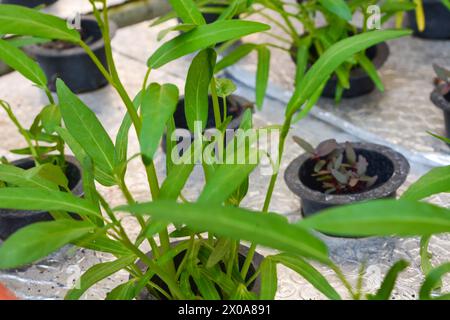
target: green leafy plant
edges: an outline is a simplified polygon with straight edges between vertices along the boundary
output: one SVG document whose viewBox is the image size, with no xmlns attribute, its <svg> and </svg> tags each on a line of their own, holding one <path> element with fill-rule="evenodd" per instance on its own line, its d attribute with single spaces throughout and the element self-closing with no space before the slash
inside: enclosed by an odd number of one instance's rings
<svg viewBox="0 0 450 320">
<path fill-rule="evenodd" d="M 327 140 L 321 143 L 314 149 L 309 143 L 297 136 L 294 136 L 294 141 L 302 147 L 305 151 L 311 155 L 311 158 L 315 163 L 313 172 L 311 172 L 311 177 L 321 184 L 326 193 L 346 194 L 360 192 L 368 189 L 374 185 L 379 177 L 375 176 L 371 177 L 366 175 L 367 169 L 369 164 L 366 158 L 361 155 L 357 155 L 351 143 L 346 142 L 344 147 L 340 146 L 335 139 Z"/>
<path fill-rule="evenodd" d="M 179 97 L 176 85 L 151 82 L 151 71 L 187 54 L 197 52 L 188 72 L 185 88 L 187 93 L 198 92 L 186 98 L 185 112 L 188 123 L 203 119 L 208 112 L 207 97 L 211 93 L 217 129 L 221 131 L 227 120 L 218 108 L 220 100 L 235 90 L 229 81 L 217 79 L 214 75 L 217 65 L 214 44 L 239 38 L 247 34 L 265 31 L 269 27 L 259 23 L 226 19 L 205 25 L 200 18 L 199 9 L 190 1 L 170 1 L 178 15 L 195 26 L 161 46 L 148 60 L 148 71 L 138 95 L 132 99 L 121 82 L 112 55 L 106 0 L 91 1 L 95 15 L 102 29 L 109 66 L 104 68 L 83 41 L 59 18 L 14 6 L 0 5 L 0 32 L 70 41 L 84 48 L 107 79 L 117 91 L 127 111 L 114 143 L 96 116 L 61 80 L 57 81 L 58 104 L 63 122 L 53 128 L 72 151 L 82 165 L 85 197 L 81 199 L 63 191 L 46 188 L 44 180 L 30 180 L 27 185 L 12 185 L 0 189 L 1 207 L 26 210 L 47 210 L 77 213 L 82 220 L 57 218 L 53 221 L 34 224 L 20 230 L 3 243 L 0 249 L 0 269 L 13 268 L 33 262 L 69 243 L 85 248 L 111 254 L 115 259 L 93 266 L 82 275 L 79 286 L 67 292 L 66 299 L 78 299 L 93 285 L 121 270 L 126 270 L 131 278 L 108 293 L 106 299 L 134 299 L 145 291 L 160 299 L 271 299 L 275 297 L 278 282 L 276 266 L 281 264 L 297 272 L 329 299 L 342 298 L 313 264 L 321 264 L 335 272 L 353 299 L 362 297 L 359 286 L 355 289 L 329 257 L 325 243 L 312 233 L 312 229 L 344 228 L 345 233 L 358 231 L 364 233 L 421 235 L 448 231 L 449 213 L 447 209 L 405 200 L 385 204 L 393 210 L 378 210 L 375 215 L 370 207 L 362 215 L 334 213 L 329 220 L 336 223 L 328 225 L 318 219 L 321 215 L 293 225 L 285 217 L 269 211 L 278 171 L 271 176 L 263 206 L 258 212 L 239 206 L 247 193 L 250 173 L 254 171 L 258 164 L 203 164 L 205 182 L 197 199 L 189 202 L 181 195 L 187 180 L 194 169 L 196 152 L 207 147 L 206 142 L 193 143 L 183 157 L 195 160 L 176 164 L 169 155 L 166 159 L 166 178 L 159 182 L 154 161 L 157 144 L 166 130 L 168 137 L 174 129 L 173 114 Z M 272 159 L 279 163 L 282 157 L 285 142 L 294 116 L 316 93 L 338 66 L 358 52 L 379 42 L 407 35 L 407 31 L 390 30 L 366 33 L 346 39 L 331 46 L 302 79 L 286 109 L 286 117 L 281 129 L 278 159 Z M 141 158 L 152 200 L 138 202 L 128 188 L 125 178 L 128 162 L 135 157 Z M 117 186 L 127 201 L 113 209 L 96 186 L 96 182 L 109 186 Z M 140 231 L 136 238 L 131 238 L 118 215 L 130 213 L 140 225 Z M 398 273 L 404 267 L 395 265 L 376 297 L 388 298 Z M 258 244 L 275 249 L 280 253 L 265 257 L 261 265 L 255 268 L 252 263 Z M 140 145 L 140 154 L 128 158 L 128 133 L 131 128 L 135 129 Z M 252 128 L 251 113 L 247 112 L 240 128 Z M 243 241 L 252 242 L 245 257 L 238 254 Z M 260 292 L 252 292 L 252 283 L 261 278 Z M 142 250 L 145 241 L 151 248 L 151 257 Z M 430 274 L 432 281 L 443 274 L 442 269 Z M 252 146 L 242 144 L 237 147 L 252 152 Z M 18 17 L 13 29 L 6 23 Z M 425 297 L 432 282 L 428 282 L 423 292 Z M 423 228 L 423 216 L 431 218 Z M 168 142 L 167 152 L 174 147 Z M 23 172 L 17 178 L 27 178 Z"/>
<path fill-rule="evenodd" d="M 371 15 L 378 12 L 372 12 L 371 8 L 375 5 L 379 6 L 380 25 L 375 27 L 380 27 L 393 16 L 415 8 L 415 1 L 402 1 L 398 0 L 386 1 L 373 0 L 359 1 L 344 1 L 312 0 L 298 1 L 294 4 L 281 1 L 256 0 L 246 11 L 244 16 L 258 15 L 272 23 L 282 30 L 281 35 L 268 32 L 264 33 L 281 45 L 277 46 L 272 45 L 268 46 L 285 51 L 295 60 L 297 65 L 296 76 L 296 84 L 300 81 L 309 67 L 313 64 L 334 44 L 351 36 L 371 31 L 372 19 Z M 356 68 L 361 68 L 367 73 L 380 91 L 384 91 L 384 87 L 376 68 L 372 61 L 366 48 L 350 57 L 333 72 L 338 81 L 335 95 L 336 101 L 340 102 L 344 89 L 350 89 L 350 71 Z M 351 20 L 357 13 L 363 17 L 363 23 L 361 28 L 357 27 Z M 239 48 L 230 56 L 236 56 L 240 58 L 248 53 Z M 319 25 L 317 15 L 322 15 L 325 19 L 325 25 Z M 297 29 L 298 24 L 303 25 L 303 32 Z M 317 99 L 322 94 L 319 92 Z"/>
</svg>

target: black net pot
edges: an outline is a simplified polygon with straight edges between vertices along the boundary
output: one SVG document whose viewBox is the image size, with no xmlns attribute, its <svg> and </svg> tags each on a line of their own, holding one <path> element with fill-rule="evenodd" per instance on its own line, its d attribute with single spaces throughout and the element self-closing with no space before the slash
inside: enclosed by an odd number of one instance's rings
<svg viewBox="0 0 450 320">
<path fill-rule="evenodd" d="M 408 11 L 408 15 L 409 27 L 413 29 L 414 35 L 421 38 L 441 40 L 450 39 L 450 10 L 439 0 L 423 0 L 426 24 L 425 30 L 421 32 L 418 30 L 415 11 Z"/>
<path fill-rule="evenodd" d="M 0 239 L 5 240 L 20 229 L 34 223 L 54 220 L 49 212 L 41 211 L 15 210 L 11 209 L 0 209 Z M 75 196 L 80 197 L 84 196 L 82 179 L 81 168 L 77 160 L 71 156 L 66 156 L 67 167 L 66 171 L 66 175 L 69 181 L 69 187 L 71 191 Z M 31 157 L 12 162 L 13 165 L 23 169 L 29 169 L 34 168 L 35 164 Z M 75 218 L 79 217 L 75 215 L 71 215 Z"/>
<path fill-rule="evenodd" d="M 89 92 L 105 86 L 108 82 L 100 71 L 85 51 L 80 46 L 74 46 L 62 49 L 47 46 L 47 44 L 35 45 L 26 48 L 30 55 L 34 56 L 44 71 L 47 77 L 50 90 L 56 92 L 56 79 L 61 78 L 70 89 L 75 93 Z M 99 27 L 95 19 L 84 16 L 81 20 L 81 25 L 83 32 L 82 38 L 86 40 L 90 48 L 105 67 L 107 67 L 107 63 L 103 38 Z M 111 37 L 114 35 L 116 28 L 115 24 L 111 22 Z"/>
<path fill-rule="evenodd" d="M 249 280 L 253 276 L 260 266 L 265 257 L 255 251 L 252 262 L 249 268 L 246 280 Z M 136 297 L 139 300 L 166 300 L 167 298 L 161 294 L 154 294 L 145 289 Z M 249 285 L 248 289 L 259 297 L 261 286 L 261 280 L 259 276 Z M 239 266 L 242 267 L 244 263 L 249 250 L 248 246 L 240 245 L 238 258 L 239 260 Z M 168 292 L 168 287 L 158 276 L 154 276 L 150 280 Z M 182 260 L 186 253 L 185 249 L 179 253 L 173 260 L 175 264 L 175 268 L 178 268 Z M 136 264 L 144 274 L 148 270 L 148 266 L 140 260 Z M 195 294 L 199 294 L 198 290 L 193 280 L 190 278 L 191 289 Z M 182 242 L 180 240 L 175 242 L 171 243 L 171 247 L 174 248 Z M 153 259 L 153 254 L 150 252 L 145 255 L 151 259 Z M 226 270 L 224 264 L 219 264 L 222 271 Z M 222 297 L 222 293 L 218 290 L 219 293 Z M 131 281 L 132 276 L 128 277 Z"/>
<path fill-rule="evenodd" d="M 232 116 L 232 121 L 228 124 L 227 129 L 234 131 L 238 129 L 240 125 L 244 112 L 249 108 L 253 113 L 254 106 L 249 100 L 237 95 L 231 95 L 227 97 L 227 116 Z M 180 97 L 176 110 L 174 114 L 174 119 L 177 137 L 181 137 L 172 143 L 179 144 L 180 155 L 182 153 L 180 148 L 184 147 L 180 144 L 182 137 L 191 142 L 194 140 L 194 135 L 188 128 L 184 108 L 184 97 Z M 213 97 L 209 96 L 208 116 L 205 131 L 215 128 L 215 123 L 212 98 Z M 162 140 L 162 147 L 164 152 L 166 152 L 167 138 L 166 134 L 164 134 Z M 222 118 L 223 120 L 223 99 L 219 97 L 219 105 Z M 185 150 L 188 146 L 184 146 Z"/>
<path fill-rule="evenodd" d="M 450 93 L 444 96 L 443 94 L 436 89 L 431 94 L 431 99 L 434 104 L 443 111 L 446 130 L 446 137 L 450 139 Z"/>
<path fill-rule="evenodd" d="M 302 217 L 307 217 L 317 213 L 327 208 L 359 202 L 387 198 L 395 198 L 398 189 L 405 181 L 409 172 L 410 168 L 408 161 L 404 156 L 388 147 L 380 145 L 368 143 L 352 143 L 357 155 L 362 155 L 368 160 L 369 164 L 367 171 L 368 176 L 378 176 L 377 182 L 369 189 L 360 193 L 344 194 L 326 194 L 322 188 L 321 183 L 316 181 L 311 175 L 314 169 L 314 161 L 312 161 L 309 154 L 304 154 L 292 161 L 285 172 L 284 178 L 290 190 L 300 198 Z"/>
<path fill-rule="evenodd" d="M 11 4 L 25 6 L 31 8 L 33 8 L 42 5 L 49 5 L 54 3 L 58 0 L 3 0 L 1 1 L 0 2 L 3 4 Z"/>
<path fill-rule="evenodd" d="M 351 70 L 349 80 L 350 88 L 343 91 L 343 98 L 356 98 L 371 93 L 376 87 L 374 83 L 367 73 L 360 67 Z M 367 49 L 366 52 L 367 56 L 372 62 L 378 71 L 388 59 L 390 51 L 387 43 L 383 42 Z M 338 80 L 335 74 L 333 75 L 326 84 L 323 91 L 322 96 L 328 98 L 333 98 L 335 97 Z M 291 47 L 291 58 L 296 64 L 296 49 Z"/>
</svg>

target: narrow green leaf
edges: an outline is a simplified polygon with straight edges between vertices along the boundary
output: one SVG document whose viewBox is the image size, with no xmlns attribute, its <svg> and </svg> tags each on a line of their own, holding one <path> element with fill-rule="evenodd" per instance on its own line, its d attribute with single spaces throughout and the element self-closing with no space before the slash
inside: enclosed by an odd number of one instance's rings
<svg viewBox="0 0 450 320">
<path fill-rule="evenodd" d="M 166 84 L 160 85 L 152 82 L 146 91 L 143 97 L 141 109 L 142 123 L 142 128 L 140 136 L 140 140 L 141 152 L 145 161 L 148 162 L 152 160 L 157 149 L 168 120 L 172 116 L 175 111 L 178 101 L 179 94 L 178 89 L 174 84 Z"/>
<path fill-rule="evenodd" d="M 450 293 L 445 294 L 437 297 L 433 296 L 432 292 L 438 285 L 438 284 L 442 282 L 442 278 L 445 274 L 450 272 L 450 263 L 446 263 L 434 269 L 427 275 L 425 280 L 420 290 L 419 295 L 420 300 L 450 300 Z"/>
<path fill-rule="evenodd" d="M 132 300 L 136 296 L 135 291 L 136 286 L 136 282 L 135 280 L 131 280 L 118 286 L 108 293 L 106 297 L 106 300 Z"/>
<path fill-rule="evenodd" d="M 219 238 L 217 242 L 208 259 L 206 266 L 208 268 L 210 268 L 214 266 L 222 260 L 228 253 L 228 251 L 231 241 L 230 239 L 221 237 L 223 238 Z"/>
<path fill-rule="evenodd" d="M 36 188 L 50 190 L 58 190 L 57 185 L 39 176 L 35 175 L 30 175 L 26 170 L 10 165 L 6 165 L 2 164 L 0 167 L 0 181 L 20 187 Z"/>
<path fill-rule="evenodd" d="M 95 239 L 90 239 L 90 235 L 84 238 L 81 238 L 73 244 L 92 250 L 103 252 L 110 253 L 114 255 L 125 256 L 129 256 L 131 253 L 129 249 L 125 247 L 122 243 L 116 240 L 113 240 L 104 235 L 103 235 L 93 238 Z"/>
<path fill-rule="evenodd" d="M 450 192 L 450 166 L 434 168 L 409 187 L 406 191 L 402 196 L 402 199 L 409 200 L 421 200 L 430 196 L 441 193 L 446 193 Z"/>
<path fill-rule="evenodd" d="M 0 5 L 0 34 L 30 35 L 32 36 L 53 39 L 67 40 L 76 43 L 80 41 L 80 34 L 75 30 L 69 29 L 65 20 L 52 15 L 42 13 L 36 10 L 16 5 Z"/>
<path fill-rule="evenodd" d="M 347 21 L 350 21 L 352 18 L 352 13 L 346 2 L 343 0 L 319 0 L 319 1 L 325 9 L 334 14 Z"/>
<path fill-rule="evenodd" d="M 366 55 L 362 54 L 358 54 L 357 59 L 357 60 L 360 65 L 369 76 L 371 79 L 375 84 L 379 91 L 384 92 L 384 86 L 376 68 L 372 62 Z"/>
<path fill-rule="evenodd" d="M 286 114 L 291 115 L 300 108 L 318 89 L 330 76 L 339 65 L 358 52 L 368 48 L 378 43 L 411 34 L 410 30 L 384 30 L 380 31 L 373 31 L 353 36 L 343 40 L 335 44 L 327 50 L 309 70 L 297 87 L 287 107 Z"/>
<path fill-rule="evenodd" d="M 257 44 L 249 43 L 245 43 L 239 46 L 217 63 L 215 67 L 215 73 L 217 73 L 226 68 L 234 64 L 249 54 L 255 49 L 259 46 Z"/>
<path fill-rule="evenodd" d="M 156 69 L 176 59 L 193 52 L 207 48 L 218 43 L 240 38 L 253 33 L 265 31 L 271 28 L 267 25 L 249 21 L 234 21 L 227 20 L 223 21 L 219 21 L 206 25 L 202 25 L 186 33 L 180 35 L 161 46 L 148 60 L 147 65 L 152 68 Z"/>
<path fill-rule="evenodd" d="M 97 167 L 114 180 L 114 146 L 110 138 L 93 111 L 88 108 L 76 95 L 72 93 L 62 80 L 58 79 L 56 84 L 58 97 L 62 115 L 65 124 L 68 131 L 90 157 L 94 163 L 95 167 Z"/>
<path fill-rule="evenodd" d="M 84 163 L 85 159 L 89 157 L 81 146 L 69 132 L 67 129 L 59 127 L 55 127 L 55 130 L 58 134 L 62 138 L 72 151 L 77 159 L 80 163 Z M 111 176 L 103 171 L 98 167 L 94 167 L 95 179 L 100 183 L 105 186 L 111 186 L 116 184 L 114 177 Z"/>
<path fill-rule="evenodd" d="M 116 136 L 115 145 L 114 163 L 115 167 L 119 167 L 121 165 L 126 162 L 128 153 L 128 141 L 129 131 L 131 127 L 132 123 L 131 117 L 127 111 L 124 117 L 121 124 Z M 136 111 L 140 108 L 142 101 L 142 90 L 136 96 L 133 101 L 134 106 Z M 122 174 L 126 174 L 123 171 Z"/>
<path fill-rule="evenodd" d="M 123 269 L 134 262 L 137 258 L 133 255 L 129 256 L 125 256 L 111 262 L 108 262 L 97 264 L 92 267 L 83 274 L 79 280 L 79 288 L 75 288 L 68 291 L 65 297 L 66 300 L 77 300 L 91 287 L 98 282 L 110 276 Z"/>
<path fill-rule="evenodd" d="M 193 133 L 195 128 L 194 123 L 196 121 L 201 121 L 202 127 L 201 129 L 204 130 L 207 123 L 209 105 L 208 96 L 208 90 L 212 76 L 217 56 L 214 49 L 209 48 L 199 52 L 193 60 L 191 64 L 187 75 L 185 87 L 185 115 L 189 131 L 190 129 Z"/>
<path fill-rule="evenodd" d="M 258 60 L 256 78 L 256 104 L 259 109 L 261 109 L 263 105 L 265 97 L 268 84 L 270 67 L 270 60 L 271 54 L 270 50 L 266 47 L 259 46 L 257 50 L 258 52 Z"/>
<path fill-rule="evenodd" d="M 52 211 L 59 210 L 76 213 L 80 215 L 93 216 L 99 216 L 99 214 L 95 207 L 90 202 L 66 192 L 43 189 L 19 187 L 15 188 L 0 188 L 0 199 L 1 207 L 6 209 L 29 210 L 37 210 Z"/>
<path fill-rule="evenodd" d="M 64 219 L 55 221 L 36 223 L 23 228 L 18 231 L 5 241 L 0 248 L 0 269 L 7 269 L 19 267 L 35 261 L 44 257 L 65 245 L 89 233 L 95 229 L 94 225 L 88 222 L 84 222 Z"/>
<path fill-rule="evenodd" d="M 305 260 L 297 256 L 289 254 L 284 253 L 269 257 L 277 262 L 282 264 L 292 270 L 296 272 L 311 284 L 328 298 L 334 300 L 339 300 L 342 298 L 340 296 L 323 275 L 318 271 L 310 264 Z"/>
<path fill-rule="evenodd" d="M 263 260 L 260 266 L 261 289 L 260 294 L 260 300 L 274 300 L 278 288 L 277 265 L 275 261 L 269 258 Z"/>
<path fill-rule="evenodd" d="M 299 225 L 335 235 L 350 236 L 387 236 L 396 235 L 403 236 L 428 235 L 440 233 L 450 232 L 450 210 L 427 203 L 403 200 L 379 200 L 375 201 L 340 207 L 332 208 L 299 222 Z"/>
<path fill-rule="evenodd" d="M 13 45 L 4 40 L 0 40 L 0 60 L 2 61 L 10 67 L 20 73 L 25 77 L 41 88 L 45 88 L 47 85 L 47 79 L 44 73 L 38 64 L 33 60 L 27 56 L 24 52 Z"/>
<path fill-rule="evenodd" d="M 400 260 L 393 265 L 390 269 L 385 277 L 381 286 L 375 295 L 368 295 L 369 300 L 389 300 L 390 297 L 395 286 L 396 281 L 400 272 L 404 271 L 408 267 L 409 263 L 403 260 Z"/>
<path fill-rule="evenodd" d="M 51 134 L 55 131 L 55 127 L 61 125 L 61 118 L 62 120 L 60 108 L 56 105 L 52 104 L 44 107 L 40 113 L 40 120 L 41 118 L 42 125 L 47 133 Z"/>
<path fill-rule="evenodd" d="M 185 224 L 197 231 L 208 230 L 219 235 L 229 237 L 236 240 L 242 239 L 255 242 L 262 245 L 277 249 L 308 256 L 316 259 L 320 261 L 328 261 L 328 256 L 326 247 L 323 242 L 315 237 L 306 230 L 298 226 L 289 224 L 286 218 L 276 214 L 259 214 L 255 212 L 240 208 L 230 207 L 199 203 L 179 204 L 172 201 L 160 201 L 156 202 L 139 204 L 117 208 L 117 210 L 128 211 L 137 214 L 149 214 L 154 218 L 173 223 Z"/>
<path fill-rule="evenodd" d="M 174 10 L 177 14 L 180 19 L 186 24 L 191 24 L 202 25 L 206 23 L 204 18 L 202 14 L 196 4 L 193 0 L 168 0 Z"/>
<path fill-rule="evenodd" d="M 194 266 L 190 268 L 190 272 L 193 279 L 202 297 L 206 300 L 221 300 L 221 298 L 213 282 L 211 281 L 207 278 L 202 276 L 199 269 L 195 266 Z"/>
</svg>

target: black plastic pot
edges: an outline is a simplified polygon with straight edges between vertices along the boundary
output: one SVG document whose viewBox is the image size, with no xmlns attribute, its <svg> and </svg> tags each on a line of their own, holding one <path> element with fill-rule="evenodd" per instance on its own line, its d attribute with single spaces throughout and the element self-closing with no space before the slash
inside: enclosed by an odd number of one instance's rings
<svg viewBox="0 0 450 320">
<path fill-rule="evenodd" d="M 255 251 L 253 259 L 248 272 L 246 280 L 249 280 L 255 273 L 264 259 L 264 257 Z M 158 297 L 151 293 L 146 289 L 144 289 L 137 298 L 139 300 L 166 300 L 166 297 L 162 296 L 158 296 Z M 259 276 L 249 285 L 248 289 L 253 293 L 259 296 L 261 285 L 261 280 Z M 244 263 L 249 250 L 247 246 L 240 245 L 239 250 L 239 264 L 241 268 Z M 168 286 L 157 276 L 155 276 L 150 280 L 168 292 Z M 179 267 L 180 264 L 186 252 L 187 251 L 182 251 L 174 258 L 175 268 Z M 141 270 L 144 274 L 148 268 L 146 264 L 139 260 L 137 263 L 137 265 Z M 191 288 L 194 292 L 198 292 L 194 282 L 191 280 Z M 172 248 L 181 242 L 178 241 L 170 244 Z M 152 251 L 146 254 L 149 258 L 153 258 Z M 132 278 L 130 275 L 130 279 Z"/>
<path fill-rule="evenodd" d="M 41 211 L 26 211 L 22 210 L 0 209 L 0 239 L 4 240 L 20 229 L 31 224 L 44 221 L 49 221 L 54 220 L 49 212 Z M 69 181 L 69 187 L 73 194 L 81 198 L 84 194 L 83 190 L 81 168 L 77 160 L 71 156 L 66 156 L 67 165 L 66 174 Z M 35 166 L 34 162 L 30 157 L 12 162 L 13 165 L 23 169 L 29 169 Z M 73 215 L 75 219 L 78 216 Z"/>
<path fill-rule="evenodd" d="M 244 113 L 248 108 L 253 110 L 254 106 L 251 102 L 244 98 L 236 95 L 231 95 L 227 97 L 227 115 L 233 117 L 233 120 L 228 124 L 227 129 L 236 130 L 239 128 Z M 190 140 L 193 141 L 194 139 L 193 133 L 189 131 L 184 110 L 184 96 L 179 101 L 174 116 L 175 126 L 177 133 L 177 135 Z M 209 96 L 209 103 L 207 123 L 205 131 L 215 127 L 215 123 L 212 100 L 212 96 Z M 162 146 L 165 153 L 166 151 L 166 134 L 164 134 L 162 141 Z M 219 98 L 219 104 L 222 117 L 223 117 L 223 102 L 221 98 Z M 177 144 L 181 141 L 182 138 L 178 139 Z"/>
<path fill-rule="evenodd" d="M 314 179 L 311 174 L 314 170 L 314 162 L 308 154 L 304 154 L 294 160 L 288 167 L 285 172 L 285 180 L 290 190 L 300 197 L 302 212 L 303 217 L 307 217 L 325 209 L 336 206 L 371 200 L 387 198 L 395 198 L 397 190 L 405 181 L 409 172 L 410 167 L 408 162 L 404 156 L 388 147 L 367 143 L 352 143 L 357 155 L 362 155 L 368 160 L 369 164 L 367 171 L 368 176 L 378 176 L 377 182 L 369 190 L 358 193 L 333 195 L 335 194 L 326 194 L 322 189 L 321 184 Z"/>
<path fill-rule="evenodd" d="M 431 99 L 434 104 L 443 111 L 444 115 L 445 124 L 446 130 L 446 137 L 450 139 L 450 93 L 449 93 L 445 96 L 436 89 L 431 94 Z"/>
<path fill-rule="evenodd" d="M 49 5 L 54 3 L 58 0 L 2 0 L 1 3 L 4 4 L 11 4 L 25 6 L 31 8 L 38 7 L 36 6 L 43 5 Z"/>
<path fill-rule="evenodd" d="M 350 85 L 349 89 L 344 90 L 343 95 L 344 98 L 355 98 L 372 92 L 376 87 L 374 83 L 367 73 L 360 67 L 351 70 L 349 79 Z M 383 42 L 366 50 L 366 55 L 373 63 L 377 70 L 381 68 L 387 60 L 390 52 L 387 43 Z M 326 84 L 322 96 L 329 98 L 334 98 L 335 96 L 338 80 L 335 74 Z M 295 50 L 291 50 L 292 52 L 291 57 L 296 64 Z"/>
<path fill-rule="evenodd" d="M 107 81 L 94 63 L 84 50 L 79 46 L 63 49 L 46 47 L 45 45 L 34 45 L 27 48 L 27 51 L 36 58 L 46 75 L 49 82 L 48 85 L 51 91 L 56 91 L 56 79 L 60 77 L 73 92 L 78 93 L 93 91 L 106 85 Z M 89 39 L 88 44 L 90 48 L 106 68 L 107 64 L 103 38 L 97 23 L 94 18 L 82 17 L 81 24 L 84 39 Z M 113 22 L 111 25 L 111 36 L 114 35 L 116 28 Z"/>
<path fill-rule="evenodd" d="M 425 30 L 422 33 L 418 30 L 416 18 L 415 11 L 408 11 L 408 15 L 409 25 L 414 31 L 414 35 L 421 38 L 430 39 L 442 39 L 440 40 L 450 39 L 450 10 L 439 0 L 423 0 L 426 24 Z"/>
</svg>

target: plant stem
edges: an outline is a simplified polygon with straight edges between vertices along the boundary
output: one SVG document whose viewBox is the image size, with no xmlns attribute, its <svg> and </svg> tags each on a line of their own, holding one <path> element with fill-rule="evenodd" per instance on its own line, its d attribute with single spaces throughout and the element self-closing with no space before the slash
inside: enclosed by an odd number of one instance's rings
<svg viewBox="0 0 450 320">
<path fill-rule="evenodd" d="M 212 98 L 214 114 L 216 128 L 219 128 L 221 125 L 221 118 L 219 102 L 217 94 L 216 85 L 216 83 L 214 77 L 212 77 L 210 85 L 210 89 Z"/>
</svg>

